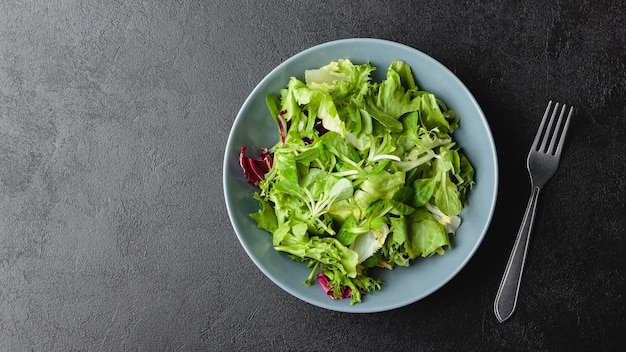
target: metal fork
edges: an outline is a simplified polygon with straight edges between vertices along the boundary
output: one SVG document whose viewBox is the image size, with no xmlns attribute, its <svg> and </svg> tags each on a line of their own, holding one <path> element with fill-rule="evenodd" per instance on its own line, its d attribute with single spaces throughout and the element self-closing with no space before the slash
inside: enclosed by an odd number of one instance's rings
<svg viewBox="0 0 626 352">
<path fill-rule="evenodd" d="M 555 121 L 559 107 L 559 102 L 555 103 L 552 111 L 552 100 L 547 107 L 527 159 L 527 167 L 531 180 L 531 193 L 525 213 L 520 227 L 494 302 L 494 311 L 497 318 L 501 323 L 507 320 L 513 313 L 515 309 L 530 236 L 533 224 L 538 197 L 541 189 L 557 170 L 565 138 L 573 111 L 571 106 L 563 125 L 563 119 L 567 107 L 563 105 L 555 125 Z"/>
</svg>

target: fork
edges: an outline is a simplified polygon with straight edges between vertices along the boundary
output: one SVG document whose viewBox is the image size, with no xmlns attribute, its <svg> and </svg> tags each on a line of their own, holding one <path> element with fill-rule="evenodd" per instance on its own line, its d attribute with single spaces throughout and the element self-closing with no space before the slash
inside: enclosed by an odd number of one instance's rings
<svg viewBox="0 0 626 352">
<path fill-rule="evenodd" d="M 494 312 L 499 322 L 504 322 L 512 315 L 515 309 L 530 236 L 533 225 L 538 197 L 541 189 L 555 173 L 558 167 L 565 138 L 573 111 L 573 107 L 571 107 L 563 125 L 563 120 L 566 110 L 566 105 L 563 105 L 555 125 L 555 121 L 559 108 L 559 102 L 555 103 L 553 110 L 551 100 L 547 107 L 527 158 L 527 167 L 531 181 L 531 192 L 527 207 L 497 293 L 494 303 Z"/>
</svg>

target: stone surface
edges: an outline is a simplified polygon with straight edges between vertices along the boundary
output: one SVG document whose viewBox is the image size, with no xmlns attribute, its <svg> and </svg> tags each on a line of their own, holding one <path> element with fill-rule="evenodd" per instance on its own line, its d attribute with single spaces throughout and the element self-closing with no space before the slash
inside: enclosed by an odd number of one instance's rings
<svg viewBox="0 0 626 352">
<path fill-rule="evenodd" d="M 493 351 L 614 350 L 625 345 L 626 168 L 626 7 L 622 1 L 406 1 L 370 1 L 362 5 L 347 1 L 157 1 L 28 1 L 1 1 L 0 7 L 0 351 L 227 351 L 416 350 Z M 498 149 L 501 181 L 497 210 L 486 240 L 468 266 L 452 281 L 430 297 L 404 308 L 379 314 L 350 315 L 323 310 L 293 298 L 264 277 L 241 248 L 228 219 L 222 191 L 223 152 L 231 124 L 248 93 L 275 66 L 303 49 L 326 41 L 352 37 L 374 37 L 392 40 L 420 49 L 446 65 L 471 89 L 490 122 Z M 499 325 L 492 312 L 493 300 L 526 203 L 530 185 L 525 168 L 526 155 L 548 98 L 575 104 L 577 110 L 559 170 L 542 194 L 516 315 L 507 323 Z"/>
</svg>

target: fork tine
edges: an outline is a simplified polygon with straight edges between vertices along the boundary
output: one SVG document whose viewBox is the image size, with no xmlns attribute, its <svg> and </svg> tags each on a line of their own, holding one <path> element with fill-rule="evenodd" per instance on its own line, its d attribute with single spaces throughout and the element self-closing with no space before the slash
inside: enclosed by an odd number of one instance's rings
<svg viewBox="0 0 626 352">
<path fill-rule="evenodd" d="M 569 112 L 563 128 L 560 134 L 558 146 L 557 145 L 556 151 L 554 155 L 559 156 L 560 156 L 564 143 L 568 128 L 569 128 L 570 120 L 573 113 L 573 106 L 570 106 Z M 561 114 L 562 118 L 564 111 L 565 113 L 565 106 L 563 106 L 563 110 Z M 559 120 L 559 125 L 560 123 L 561 118 Z"/>
<path fill-rule="evenodd" d="M 554 129 L 549 137 L 550 139 L 550 144 L 547 150 L 546 149 L 546 153 L 553 155 L 555 154 L 555 146 L 560 139 L 561 133 L 560 134 L 560 129 L 564 114 L 565 114 L 566 106 L 567 105 L 563 104 L 559 116 L 558 120 L 556 122 L 556 126 L 555 124 Z M 555 109 L 554 114 L 556 115 L 557 111 Z"/>
<path fill-rule="evenodd" d="M 550 111 L 552 103 L 551 99 L 548 104 L 543 117 L 540 123 L 540 125 L 536 134 L 532 145 L 532 149 L 536 151 L 538 150 L 538 146 L 542 136 L 542 132 L 544 128 L 544 126 Z"/>
<path fill-rule="evenodd" d="M 543 133 L 542 142 L 539 151 L 543 153 L 547 153 L 548 151 L 547 146 L 548 148 L 548 143 L 551 138 L 555 117 L 558 111 L 559 105 L 557 101 L 554 106 L 554 110 L 552 112 L 548 125 Z"/>
</svg>

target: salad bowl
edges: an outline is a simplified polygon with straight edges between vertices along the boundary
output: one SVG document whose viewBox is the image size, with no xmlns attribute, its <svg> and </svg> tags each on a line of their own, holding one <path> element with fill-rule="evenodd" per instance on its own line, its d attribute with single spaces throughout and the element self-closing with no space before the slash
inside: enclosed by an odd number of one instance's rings
<svg viewBox="0 0 626 352">
<path fill-rule="evenodd" d="M 286 60 L 268 74 L 252 91 L 237 114 L 226 145 L 223 168 L 224 195 L 229 216 L 238 240 L 250 258 L 269 279 L 291 295 L 316 306 L 336 311 L 359 313 L 379 312 L 398 308 L 414 303 L 435 292 L 455 277 L 474 255 L 486 234 L 495 208 L 498 185 L 498 167 L 496 150 L 488 123 L 479 105 L 468 89 L 451 71 L 431 57 L 411 47 L 391 41 L 376 39 L 355 38 L 339 40 L 321 44 L 303 51 Z M 349 299 L 331 299 L 319 285 L 304 285 L 311 271 L 305 264 L 291 260 L 288 255 L 274 250 L 271 234 L 259 228 L 250 215 L 259 210 L 259 203 L 252 197 L 258 189 L 246 181 L 239 163 L 240 147 L 245 146 L 253 152 L 272 146 L 278 141 L 277 127 L 267 107 L 265 97 L 269 94 L 276 94 L 287 85 L 291 77 L 303 78 L 305 70 L 318 68 L 340 59 L 348 59 L 357 64 L 369 63 L 377 68 L 372 74 L 374 82 L 384 80 L 385 70 L 394 61 L 402 61 L 410 66 L 420 88 L 433 93 L 460 116 L 460 124 L 453 137 L 475 168 L 475 182 L 468 196 L 468 203 L 460 215 L 462 223 L 450 240 L 452 244 L 445 254 L 415 259 L 409 267 L 375 268 L 370 273 L 384 282 L 381 290 L 366 294 L 361 303 L 351 304 Z"/>
</svg>

